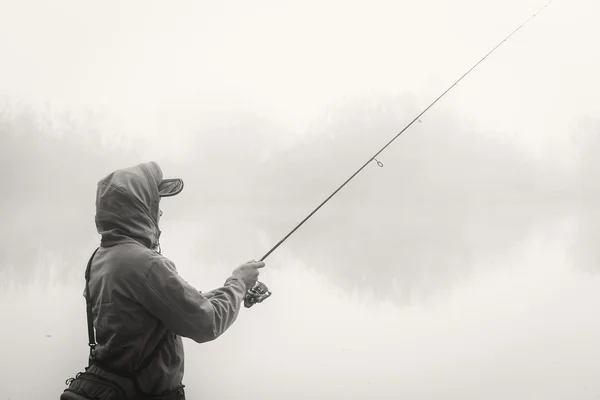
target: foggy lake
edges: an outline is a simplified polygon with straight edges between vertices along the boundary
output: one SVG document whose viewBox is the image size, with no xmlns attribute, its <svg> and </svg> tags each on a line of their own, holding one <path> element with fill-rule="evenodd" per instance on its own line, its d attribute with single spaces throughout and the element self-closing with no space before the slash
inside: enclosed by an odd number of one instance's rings
<svg viewBox="0 0 600 400">
<path fill-rule="evenodd" d="M 186 386 L 190 398 L 240 399 L 259 389 L 267 399 L 394 398 L 595 398 L 599 395 L 597 338 L 600 326 L 592 317 L 600 302 L 597 261 L 600 253 L 592 237 L 600 214 L 588 195 L 596 185 L 586 178 L 595 166 L 586 156 L 575 168 L 561 168 L 457 127 L 443 131 L 434 127 L 405 138 L 385 157 L 383 169 L 373 163 L 362 176 L 346 188 L 269 257 L 260 278 L 275 292 L 268 301 L 242 312 L 237 323 L 217 341 L 200 345 L 186 339 Z M 141 161 L 139 156 L 118 148 L 110 151 L 69 135 L 57 138 L 33 131 L 28 142 L 11 133 L 2 137 L 16 153 L 5 153 L 6 168 L 45 164 L 46 168 L 26 167 L 3 202 L 2 216 L 8 228 L 3 235 L 1 312 L 8 328 L 0 332 L 4 355 L 2 393 L 9 399 L 35 399 L 62 392 L 64 380 L 83 369 L 87 355 L 83 276 L 86 261 L 98 242 L 93 226 L 95 182 L 109 170 Z M 226 128 L 212 140 L 201 144 L 207 156 L 161 163 L 166 176 L 182 175 L 187 187 L 179 197 L 162 199 L 162 252 L 177 264 L 180 274 L 201 291 L 219 286 L 236 265 L 264 254 L 342 180 L 365 147 L 358 119 L 350 133 L 308 140 L 292 149 L 275 151 L 273 155 L 253 164 L 243 141 L 220 154 L 219 147 L 237 137 Z M 382 112 L 390 128 L 368 139 L 379 142 L 398 120 Z M 43 370 L 36 385 L 23 385 L 34 368 Z M 15 133 L 31 116 L 12 119 L 8 131 Z M 209 155 L 230 154 L 236 158 L 225 159 Z M 18 146 L 27 146 L 31 152 L 18 152 Z"/>
<path fill-rule="evenodd" d="M 362 1 L 242 2 L 147 1 L 88 3 L 72 1 L 9 1 L 0 14 L 0 170 L 3 176 L 0 203 L 0 400 L 31 400 L 60 397 L 67 379 L 85 369 L 88 353 L 84 291 L 84 267 L 100 240 L 94 224 L 96 182 L 114 170 L 149 161 L 158 161 L 166 178 L 182 178 L 186 186 L 179 196 L 161 199 L 161 248 L 183 278 L 203 292 L 221 286 L 237 265 L 262 256 L 504 36 L 542 6 L 538 0 L 492 2 L 424 0 L 420 2 Z M 274 293 L 267 301 L 242 311 L 233 326 L 214 342 L 199 344 L 184 338 L 187 399 L 391 399 L 580 400 L 600 398 L 600 323 L 594 317 L 600 306 L 600 247 L 597 242 L 600 219 L 600 109 L 599 52 L 598 1 L 554 2 L 416 122 L 265 260 L 260 278 Z"/>
<path fill-rule="evenodd" d="M 332 256 L 304 256 L 291 245 L 268 263 L 262 278 L 275 293 L 269 300 L 242 313 L 238 322 L 217 342 L 199 345 L 187 340 L 186 382 L 190 398 L 243 399 L 251 388 L 263 388 L 263 398 L 357 398 L 523 398 L 596 398 L 600 389 L 596 377 L 599 356 L 595 343 L 600 327 L 592 316 L 600 304 L 599 277 L 575 264 L 574 259 L 593 259 L 595 248 L 582 248 L 582 216 L 557 212 L 533 222 L 521 215 L 498 215 L 480 223 L 461 221 L 461 234 L 451 229 L 433 239 L 424 236 L 390 247 L 368 237 L 371 231 L 363 227 L 361 252 L 352 235 L 337 237 L 337 244 L 327 245 L 319 232 L 305 241 L 323 252 L 331 247 L 341 262 L 335 263 Z M 13 399 L 37 399 L 62 391 L 64 380 L 83 367 L 87 354 L 84 304 L 81 289 L 83 259 L 63 277 L 53 268 L 62 262 L 56 255 L 39 262 L 29 281 L 3 289 L 1 307 L 3 318 L 11 322 L 0 332 L 3 348 L 2 376 L 11 377 L 2 384 L 4 396 Z M 189 224 L 172 224 L 165 233 L 164 252 L 177 261 L 181 274 L 202 289 L 216 287 L 228 273 L 232 262 L 208 262 L 209 256 L 195 255 L 202 236 L 194 234 Z M 37 385 L 21 385 L 37 367 L 43 370 Z M 421 232 L 442 228 L 445 222 L 421 225 Z M 369 254 L 388 251 L 390 262 Z M 483 241 L 497 245 L 479 246 Z M 391 234 L 399 232 L 383 227 Z"/>
</svg>

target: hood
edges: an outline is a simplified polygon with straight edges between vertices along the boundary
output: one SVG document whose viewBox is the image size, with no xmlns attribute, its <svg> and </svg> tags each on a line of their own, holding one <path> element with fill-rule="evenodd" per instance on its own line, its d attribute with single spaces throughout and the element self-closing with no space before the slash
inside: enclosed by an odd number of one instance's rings
<svg viewBox="0 0 600 400">
<path fill-rule="evenodd" d="M 158 246 L 160 234 L 158 223 L 160 198 L 159 193 L 159 185 L 163 179 L 163 174 L 158 164 L 152 161 L 113 172 L 98 182 L 96 197 L 96 210 L 95 221 L 98 233 L 102 236 L 100 246 L 109 247 L 134 240 L 151 249 Z"/>
</svg>

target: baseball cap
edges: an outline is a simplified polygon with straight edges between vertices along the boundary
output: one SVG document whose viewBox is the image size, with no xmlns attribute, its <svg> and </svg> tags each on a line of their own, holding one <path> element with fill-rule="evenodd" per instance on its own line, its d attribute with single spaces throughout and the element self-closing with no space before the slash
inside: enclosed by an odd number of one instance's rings
<svg viewBox="0 0 600 400">
<path fill-rule="evenodd" d="M 184 184 L 182 179 L 178 178 L 171 179 L 163 179 L 158 186 L 159 194 L 160 197 L 168 197 L 173 196 L 179 194 L 183 190 Z"/>
</svg>

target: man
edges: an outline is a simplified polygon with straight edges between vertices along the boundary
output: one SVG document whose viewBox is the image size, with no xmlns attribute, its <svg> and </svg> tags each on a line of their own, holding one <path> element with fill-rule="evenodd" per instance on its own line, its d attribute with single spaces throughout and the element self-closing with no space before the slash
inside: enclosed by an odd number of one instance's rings
<svg viewBox="0 0 600 400">
<path fill-rule="evenodd" d="M 102 242 L 91 263 L 89 287 L 93 308 L 94 324 L 97 339 L 96 362 L 112 371 L 136 372 L 139 388 L 146 394 L 156 396 L 177 391 L 179 398 L 183 398 L 184 351 L 181 337 L 187 337 L 199 343 L 214 340 L 226 331 L 236 319 L 247 291 L 256 283 L 263 262 L 248 262 L 235 269 L 222 287 L 202 294 L 179 276 L 174 263 L 160 253 L 159 237 L 160 201 L 162 197 L 174 196 L 183 190 L 183 181 L 179 179 L 164 179 L 160 167 L 153 161 L 113 172 L 100 181 L 97 188 L 95 221 Z"/>
</svg>

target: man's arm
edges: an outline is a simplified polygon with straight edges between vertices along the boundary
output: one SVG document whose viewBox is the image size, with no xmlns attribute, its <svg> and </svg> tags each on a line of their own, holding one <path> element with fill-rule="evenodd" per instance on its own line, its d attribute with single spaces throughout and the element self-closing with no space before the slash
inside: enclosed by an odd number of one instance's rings
<svg viewBox="0 0 600 400">
<path fill-rule="evenodd" d="M 234 276 L 229 277 L 223 286 L 210 292 L 208 296 L 198 291 L 179 276 L 173 263 L 165 257 L 152 259 L 153 263 L 146 276 L 138 300 L 145 308 L 159 319 L 173 332 L 184 337 L 188 337 L 199 343 L 211 341 L 223 334 L 235 321 L 241 309 L 246 290 L 246 286 L 243 280 Z"/>
<path fill-rule="evenodd" d="M 212 298 L 216 293 L 219 290 L 217 289 L 213 290 L 204 292 L 200 291 L 201 294 L 208 299 Z"/>
</svg>

